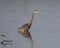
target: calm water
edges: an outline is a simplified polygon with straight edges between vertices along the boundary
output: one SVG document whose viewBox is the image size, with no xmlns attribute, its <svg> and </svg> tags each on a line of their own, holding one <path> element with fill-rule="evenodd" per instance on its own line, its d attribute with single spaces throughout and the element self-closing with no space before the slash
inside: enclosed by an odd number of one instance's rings
<svg viewBox="0 0 60 48">
<path fill-rule="evenodd" d="M 36 10 L 35 9 L 39 11 L 40 13 L 36 16 L 35 17 L 31 28 L 30 31 L 34 41 L 34 48 L 59 48 L 60 46 L 60 0 L 0 0 L 0 32 L 1 32 L 5 33 L 6 37 L 7 38 L 4 38 L 0 37 L 0 41 L 4 39 L 11 40 L 13 40 L 13 45 L 2 46 L 0 43 L 0 48 L 29 48 L 30 46 L 30 41 L 29 43 L 28 39 L 24 38 L 23 36 L 19 34 L 17 30 L 18 30 L 19 27 L 28 22 L 30 17 L 31 17 L 32 10 Z"/>
</svg>

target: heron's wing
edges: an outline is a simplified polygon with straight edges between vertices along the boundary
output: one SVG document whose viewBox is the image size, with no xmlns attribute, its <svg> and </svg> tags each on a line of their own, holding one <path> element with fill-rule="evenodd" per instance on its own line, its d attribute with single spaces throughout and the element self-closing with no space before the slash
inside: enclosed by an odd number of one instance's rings
<svg viewBox="0 0 60 48">
<path fill-rule="evenodd" d="M 28 24 L 24 24 L 21 28 L 26 28 L 27 30 L 31 28 L 32 22 L 31 24 L 27 23 Z"/>
<path fill-rule="evenodd" d="M 27 24 L 22 25 L 19 29 L 24 29 L 26 32 L 29 28 L 29 25 Z"/>
<path fill-rule="evenodd" d="M 24 28 L 30 25 L 27 24 L 24 24 L 21 28 Z"/>
</svg>

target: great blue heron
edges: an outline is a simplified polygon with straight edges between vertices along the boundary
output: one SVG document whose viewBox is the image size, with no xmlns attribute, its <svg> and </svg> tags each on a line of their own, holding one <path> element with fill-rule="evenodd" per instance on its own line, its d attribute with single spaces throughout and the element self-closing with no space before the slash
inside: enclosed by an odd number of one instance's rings
<svg viewBox="0 0 60 48">
<path fill-rule="evenodd" d="M 34 10 L 32 13 L 32 17 L 27 24 L 25 24 L 19 28 L 18 27 L 18 32 L 24 36 L 25 37 L 29 39 L 32 43 L 33 44 L 32 36 L 31 35 L 29 31 L 29 30 L 31 27 L 34 16 L 38 13 L 37 10 Z"/>
</svg>

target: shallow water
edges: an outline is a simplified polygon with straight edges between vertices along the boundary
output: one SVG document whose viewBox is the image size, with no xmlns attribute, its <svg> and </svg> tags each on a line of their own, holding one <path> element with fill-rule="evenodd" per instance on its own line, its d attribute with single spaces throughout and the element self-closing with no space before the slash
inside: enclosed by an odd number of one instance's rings
<svg viewBox="0 0 60 48">
<path fill-rule="evenodd" d="M 60 0 L 0 0 L 0 32 L 1 32 L 5 33 L 6 37 L 7 38 L 0 37 L 0 41 L 4 39 L 11 40 L 13 40 L 13 45 L 3 46 L 0 44 L 0 48 L 29 48 L 30 47 L 30 43 L 29 43 L 28 39 L 24 38 L 23 36 L 18 33 L 18 28 L 23 25 L 23 24 L 28 22 L 30 17 L 31 17 L 32 10 L 36 10 L 35 9 L 39 11 L 40 13 L 36 16 L 35 16 L 32 26 L 30 30 L 34 43 L 34 48 L 59 48 L 60 46 L 60 37 L 59 39 L 60 35 Z"/>
</svg>

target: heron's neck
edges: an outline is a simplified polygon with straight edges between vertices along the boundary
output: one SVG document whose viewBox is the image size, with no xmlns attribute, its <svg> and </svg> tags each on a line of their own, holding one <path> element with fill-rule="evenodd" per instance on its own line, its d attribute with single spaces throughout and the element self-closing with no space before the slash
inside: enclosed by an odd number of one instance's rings
<svg viewBox="0 0 60 48">
<path fill-rule="evenodd" d="M 34 14 L 35 13 L 32 13 L 32 17 L 31 19 L 33 22 Z"/>
<path fill-rule="evenodd" d="M 34 19 L 34 14 L 32 12 L 32 16 L 29 21 L 29 24 L 32 25 L 33 17 Z"/>
</svg>

